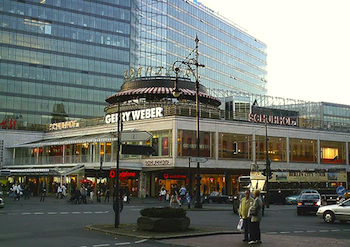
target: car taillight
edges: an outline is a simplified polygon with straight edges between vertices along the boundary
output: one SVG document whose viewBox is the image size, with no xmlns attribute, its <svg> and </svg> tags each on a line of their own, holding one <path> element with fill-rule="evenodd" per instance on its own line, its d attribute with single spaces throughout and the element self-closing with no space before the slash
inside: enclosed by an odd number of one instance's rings
<svg viewBox="0 0 350 247">
<path fill-rule="evenodd" d="M 298 201 L 297 205 L 303 205 L 303 203 L 299 201 Z"/>
<path fill-rule="evenodd" d="M 317 206 L 321 206 L 321 200 L 317 200 L 319 201 L 315 202 L 316 207 Z"/>
</svg>

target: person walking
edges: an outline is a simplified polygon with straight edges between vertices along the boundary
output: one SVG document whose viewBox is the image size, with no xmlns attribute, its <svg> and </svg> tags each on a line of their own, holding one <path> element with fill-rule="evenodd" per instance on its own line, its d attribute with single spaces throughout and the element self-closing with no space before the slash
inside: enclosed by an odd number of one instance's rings
<svg viewBox="0 0 350 247">
<path fill-rule="evenodd" d="M 262 201 L 260 197 L 260 190 L 255 190 L 254 193 L 254 200 L 253 204 L 250 208 L 248 213 L 251 217 L 251 238 L 249 242 L 247 243 L 252 244 L 261 243 L 261 241 L 260 222 L 262 219 Z"/>
<path fill-rule="evenodd" d="M 164 186 L 163 185 L 160 191 L 160 194 L 162 203 L 164 203 L 166 198 L 166 191 Z"/>
<path fill-rule="evenodd" d="M 105 195 L 105 197 L 104 202 L 108 201 L 109 203 L 110 193 L 110 189 L 107 187 L 104 193 Z"/>
<path fill-rule="evenodd" d="M 181 204 L 179 200 L 178 199 L 178 189 L 177 185 L 172 185 L 171 190 L 171 195 L 170 202 L 169 206 L 171 207 L 173 201 L 177 202 L 180 207 L 181 207 Z"/>
<path fill-rule="evenodd" d="M 46 196 L 46 188 L 45 184 L 43 184 L 41 192 L 41 196 L 40 201 L 44 201 Z"/>
<path fill-rule="evenodd" d="M 184 204 L 186 199 L 186 193 L 187 191 L 185 185 L 182 185 L 182 186 L 179 191 L 181 201 L 179 202 L 182 204 Z"/>
<path fill-rule="evenodd" d="M 250 223 L 251 219 L 248 215 L 248 211 L 251 206 L 252 206 L 254 201 L 252 197 L 250 195 L 250 191 L 248 190 L 246 190 L 244 196 L 245 194 L 245 197 L 241 199 L 238 211 L 239 217 L 243 219 L 244 234 L 244 238 L 243 241 L 248 243 L 251 238 L 250 235 Z"/>
</svg>

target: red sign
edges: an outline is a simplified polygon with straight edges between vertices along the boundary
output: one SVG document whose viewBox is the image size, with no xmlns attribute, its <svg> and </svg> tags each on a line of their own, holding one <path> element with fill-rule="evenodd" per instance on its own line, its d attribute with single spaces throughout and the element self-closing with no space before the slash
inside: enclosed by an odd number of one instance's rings
<svg viewBox="0 0 350 247">
<path fill-rule="evenodd" d="M 119 172 L 119 179 L 126 179 L 132 177 L 134 177 L 132 178 L 136 177 L 136 173 L 135 172 L 121 171 L 123 172 Z M 110 170 L 109 176 L 111 177 L 109 178 L 115 178 L 116 174 L 116 170 Z"/>
<path fill-rule="evenodd" d="M 166 173 L 163 175 L 164 179 L 184 179 L 188 177 L 186 175 L 178 174 L 170 175 Z"/>
<path fill-rule="evenodd" d="M 15 119 L 3 119 L 3 120 L 0 124 L 2 127 L 2 129 L 15 129 L 16 127 L 17 120 Z"/>
</svg>

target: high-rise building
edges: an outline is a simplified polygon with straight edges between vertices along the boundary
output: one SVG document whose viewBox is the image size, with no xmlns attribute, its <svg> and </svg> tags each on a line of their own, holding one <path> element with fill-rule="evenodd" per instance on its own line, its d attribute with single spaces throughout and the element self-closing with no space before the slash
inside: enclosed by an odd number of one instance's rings
<svg viewBox="0 0 350 247">
<path fill-rule="evenodd" d="M 2 128 L 25 129 L 40 128 L 50 123 L 102 116 L 106 98 L 120 89 L 125 77 L 136 76 L 152 76 L 170 73 L 174 62 L 190 58 L 195 45 L 194 40 L 197 34 L 199 41 L 199 62 L 206 67 L 200 69 L 200 79 L 202 84 L 209 88 L 240 91 L 261 94 L 266 94 L 266 45 L 215 12 L 196 1 L 172 0 L 102 0 L 98 1 L 80 0 L 32 0 L 20 1 L 2 0 L 0 4 L 0 120 Z M 193 76 L 183 67 L 182 76 Z"/>
</svg>

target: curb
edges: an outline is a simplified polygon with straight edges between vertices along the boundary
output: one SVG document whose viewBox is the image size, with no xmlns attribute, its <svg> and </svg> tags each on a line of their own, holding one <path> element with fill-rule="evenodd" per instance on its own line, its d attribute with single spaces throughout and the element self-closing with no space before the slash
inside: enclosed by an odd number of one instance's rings
<svg viewBox="0 0 350 247">
<path fill-rule="evenodd" d="M 114 229 L 116 230 L 114 231 L 103 229 L 93 225 L 89 225 L 85 227 L 86 230 L 90 230 L 102 232 L 113 235 L 117 235 L 131 237 L 148 239 L 157 240 L 169 239 L 184 238 L 195 237 L 212 235 L 227 234 L 241 234 L 241 232 L 232 230 L 223 230 L 213 231 L 194 233 L 186 233 L 180 234 L 182 233 L 177 233 L 172 235 L 164 236 L 159 236 L 140 235 L 132 234 L 121 232 L 118 231 L 118 228 Z M 206 228 L 202 228 L 200 229 L 204 229 Z"/>
</svg>

